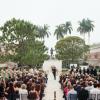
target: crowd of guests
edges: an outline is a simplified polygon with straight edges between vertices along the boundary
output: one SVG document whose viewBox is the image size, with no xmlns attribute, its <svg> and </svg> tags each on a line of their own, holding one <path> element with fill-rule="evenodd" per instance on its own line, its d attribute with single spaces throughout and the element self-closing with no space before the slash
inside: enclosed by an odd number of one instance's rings
<svg viewBox="0 0 100 100">
<path fill-rule="evenodd" d="M 8 69 L 4 70 L 2 69 L 0 73 L 1 74 L 0 77 L 0 100 L 42 100 L 42 99 L 44 95 L 44 90 L 46 86 L 47 80 L 47 74 L 45 72 L 31 69 L 27 70 L 26 69 L 22 70 L 18 69 Z"/>
<path fill-rule="evenodd" d="M 60 81 L 61 87 L 64 93 L 63 98 L 65 98 L 65 100 L 100 100 L 100 75 L 98 74 L 96 69 L 92 67 L 87 68 L 89 69 L 83 69 L 83 70 L 79 68 L 73 69 L 73 68 L 65 74 L 62 74 L 60 77 Z"/>
</svg>

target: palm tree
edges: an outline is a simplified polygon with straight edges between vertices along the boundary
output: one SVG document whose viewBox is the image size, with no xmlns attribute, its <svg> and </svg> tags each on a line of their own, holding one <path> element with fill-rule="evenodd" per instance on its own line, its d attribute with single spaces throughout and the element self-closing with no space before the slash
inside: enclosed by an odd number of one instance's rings
<svg viewBox="0 0 100 100">
<path fill-rule="evenodd" d="M 64 36 L 64 30 L 62 25 L 58 25 L 58 27 L 57 25 L 54 33 L 55 36 L 56 34 L 57 40 L 63 38 Z"/>
<path fill-rule="evenodd" d="M 77 29 L 78 32 L 80 32 L 80 34 L 84 36 L 84 40 L 85 40 L 86 28 L 86 20 L 84 19 L 81 21 L 79 21 L 79 27 Z"/>
<path fill-rule="evenodd" d="M 64 33 L 67 34 L 67 33 L 71 34 L 71 31 L 73 31 L 71 22 L 69 21 L 64 24 L 63 25 Z"/>
<path fill-rule="evenodd" d="M 88 42 L 90 45 L 90 32 L 93 32 L 94 28 L 94 26 L 93 21 L 92 21 L 88 19 L 87 20 L 87 24 L 86 22 L 87 28 L 88 38 Z"/>
<path fill-rule="evenodd" d="M 38 28 L 39 38 L 44 39 L 46 37 L 44 36 L 49 37 L 50 33 L 48 30 L 49 26 L 47 25 L 42 26 L 44 27 L 40 26 Z"/>
<path fill-rule="evenodd" d="M 80 34 L 84 35 L 84 41 L 85 39 L 85 34 L 89 33 L 88 34 L 88 43 L 90 43 L 90 32 L 94 30 L 94 25 L 91 23 L 94 22 L 88 19 L 84 19 L 81 21 L 79 21 L 79 27 L 77 29 L 78 32 L 80 32 Z"/>
<path fill-rule="evenodd" d="M 57 36 L 57 40 L 64 37 L 67 33 L 71 34 L 72 30 L 73 31 L 71 22 L 69 21 L 64 24 L 61 24 L 57 26 L 55 31 L 54 34 L 55 35 Z"/>
</svg>

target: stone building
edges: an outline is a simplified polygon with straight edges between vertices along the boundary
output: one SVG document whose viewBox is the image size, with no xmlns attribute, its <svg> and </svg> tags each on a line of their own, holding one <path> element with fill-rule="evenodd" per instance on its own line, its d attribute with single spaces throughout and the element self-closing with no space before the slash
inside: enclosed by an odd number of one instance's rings
<svg viewBox="0 0 100 100">
<path fill-rule="evenodd" d="M 95 66 L 100 66 L 100 43 L 98 44 L 93 44 L 90 48 L 90 52 L 88 58 L 88 63 Z"/>
</svg>

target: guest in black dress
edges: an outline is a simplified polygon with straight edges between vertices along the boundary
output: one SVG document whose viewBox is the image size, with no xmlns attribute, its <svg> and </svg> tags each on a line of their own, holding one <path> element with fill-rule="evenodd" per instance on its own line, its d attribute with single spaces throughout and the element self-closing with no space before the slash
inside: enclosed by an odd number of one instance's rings
<svg viewBox="0 0 100 100">
<path fill-rule="evenodd" d="M 11 83 L 10 81 L 9 86 L 7 90 L 7 95 L 8 93 L 7 98 L 9 100 L 16 100 L 16 89 L 15 91 L 12 81 Z"/>
<path fill-rule="evenodd" d="M 82 87 L 78 94 L 78 100 L 88 100 L 89 96 L 89 92 L 85 89 L 85 83 L 86 82 L 82 83 L 81 87 Z"/>
</svg>

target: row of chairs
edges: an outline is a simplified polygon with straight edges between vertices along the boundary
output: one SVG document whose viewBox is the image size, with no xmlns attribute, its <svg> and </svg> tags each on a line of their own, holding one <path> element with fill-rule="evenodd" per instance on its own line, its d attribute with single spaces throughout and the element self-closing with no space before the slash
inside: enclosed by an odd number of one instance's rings
<svg viewBox="0 0 100 100">
<path fill-rule="evenodd" d="M 90 93 L 89 98 L 88 100 L 100 100 L 100 94 L 91 94 Z M 70 94 L 70 100 L 78 100 L 77 99 L 77 95 L 75 94 Z M 73 99 L 73 98 L 74 98 L 75 99 Z"/>
<path fill-rule="evenodd" d="M 89 96 L 89 100 L 100 100 L 100 94 L 90 94 Z"/>
<path fill-rule="evenodd" d="M 10 95 L 9 98 L 9 99 L 13 99 L 16 100 L 14 99 L 15 97 L 16 99 L 17 100 L 28 100 L 28 94 L 21 94 L 19 95 L 18 93 L 16 97 L 16 94 L 14 98 L 12 97 L 14 96 Z M 1 100 L 1 99 L 0 98 L 0 100 Z"/>
</svg>

